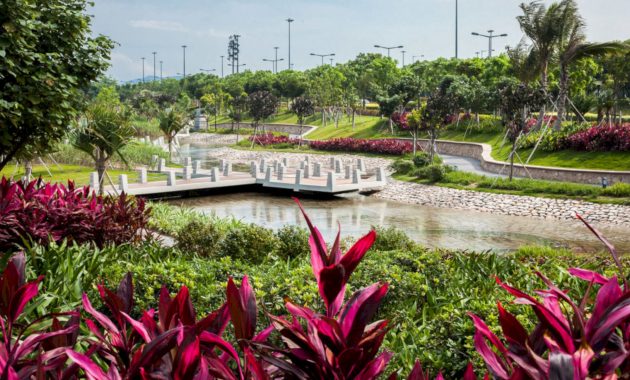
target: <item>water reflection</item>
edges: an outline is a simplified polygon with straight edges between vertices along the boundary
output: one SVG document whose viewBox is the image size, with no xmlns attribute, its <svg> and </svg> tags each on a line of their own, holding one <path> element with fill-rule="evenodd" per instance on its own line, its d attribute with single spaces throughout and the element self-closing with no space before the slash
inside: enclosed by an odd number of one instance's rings
<svg viewBox="0 0 630 380">
<path fill-rule="evenodd" d="M 403 230 L 412 238 L 426 246 L 456 249 L 485 250 L 510 250 L 526 244 L 536 244 L 568 247 L 578 251 L 592 251 L 601 249 L 601 245 L 578 221 L 561 221 L 497 215 L 470 211 L 445 209 L 406 204 L 356 195 L 352 195 L 328 200 L 304 199 L 303 204 L 314 223 L 322 232 L 327 240 L 333 239 L 339 222 L 343 235 L 361 236 L 373 225 L 394 226 Z M 297 207 L 288 197 L 254 193 L 243 193 L 176 200 L 170 203 L 192 207 L 204 213 L 213 213 L 220 217 L 231 217 L 276 229 L 288 224 L 297 224 L 306 226 Z M 622 252 L 630 252 L 630 227 L 601 227 L 602 232 L 609 236 Z"/>
</svg>

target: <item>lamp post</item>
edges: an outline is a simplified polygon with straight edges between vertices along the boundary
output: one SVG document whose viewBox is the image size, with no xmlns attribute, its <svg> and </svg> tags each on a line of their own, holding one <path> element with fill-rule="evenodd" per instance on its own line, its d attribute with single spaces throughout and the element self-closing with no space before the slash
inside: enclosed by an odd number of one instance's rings
<svg viewBox="0 0 630 380">
<path fill-rule="evenodd" d="M 390 51 L 394 49 L 401 49 L 405 46 L 401 45 L 397 46 L 389 47 L 378 45 L 374 45 L 374 47 L 379 48 L 386 49 L 387 51 L 387 55 L 389 59 L 390 55 Z"/>
<path fill-rule="evenodd" d="M 153 51 L 155 52 L 152 52 L 153 56 L 153 81 L 156 81 L 157 77 L 156 76 L 156 56 L 157 52 Z"/>
<path fill-rule="evenodd" d="M 412 62 L 415 62 L 413 63 L 417 62 L 416 58 L 424 58 L 424 55 L 422 55 L 414 56 L 416 55 L 412 56 Z"/>
<path fill-rule="evenodd" d="M 220 56 L 221 60 L 221 76 L 223 79 L 224 75 L 224 56 L 222 56 L 224 55 Z"/>
<path fill-rule="evenodd" d="M 286 20 L 288 23 L 288 69 L 290 70 L 292 69 L 291 58 L 291 23 L 295 21 L 294 19 L 290 18 L 286 19 Z"/>
<path fill-rule="evenodd" d="M 272 71 L 273 73 L 277 73 L 277 63 L 285 60 L 282 58 L 278 59 L 278 58 L 274 59 L 263 59 L 263 61 L 267 62 L 271 62 L 272 64 Z"/>
<path fill-rule="evenodd" d="M 483 37 L 488 39 L 489 46 L 488 49 L 488 58 L 491 58 L 493 49 L 492 48 L 492 41 L 494 38 L 503 37 L 507 37 L 507 34 L 505 34 L 493 35 L 494 31 L 495 30 L 488 30 L 488 35 L 482 34 L 476 32 L 472 32 L 472 35 L 475 36 Z"/>
<path fill-rule="evenodd" d="M 163 77 L 162 73 L 163 73 L 162 67 L 163 69 L 163 61 L 161 60 L 159 61 L 160 65 L 160 82 L 162 82 Z"/>
<path fill-rule="evenodd" d="M 214 69 L 206 69 L 200 68 L 199 70 L 203 72 L 209 73 L 214 72 L 217 70 L 213 68 Z"/>
<path fill-rule="evenodd" d="M 185 80 L 186 74 L 186 51 L 187 45 L 182 45 L 183 51 L 183 77 Z"/>
<path fill-rule="evenodd" d="M 331 58 L 330 59 L 330 65 L 333 66 L 333 60 L 335 59 Z"/>
<path fill-rule="evenodd" d="M 458 0 L 455 0 L 455 57 L 457 60 L 458 56 Z"/>
<path fill-rule="evenodd" d="M 401 51 L 402 55 L 402 66 L 404 69 L 405 65 L 405 55 L 406 51 L 404 50 Z"/>
<path fill-rule="evenodd" d="M 143 57 L 141 58 L 142 62 L 142 83 L 146 82 L 145 81 L 145 57 Z"/>
<path fill-rule="evenodd" d="M 321 64 L 323 67 L 324 63 L 324 58 L 327 57 L 331 57 L 335 56 L 335 53 L 326 54 L 322 54 L 310 53 L 311 56 L 316 56 L 321 58 Z"/>
</svg>

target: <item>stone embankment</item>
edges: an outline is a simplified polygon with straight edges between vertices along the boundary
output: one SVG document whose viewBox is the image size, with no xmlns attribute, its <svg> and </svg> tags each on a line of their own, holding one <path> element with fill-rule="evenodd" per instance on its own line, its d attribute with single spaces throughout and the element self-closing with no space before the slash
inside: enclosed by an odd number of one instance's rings
<svg viewBox="0 0 630 380">
<path fill-rule="evenodd" d="M 414 204 L 445 208 L 473 210 L 497 214 L 549 219 L 574 219 L 577 212 L 590 222 L 630 226 L 630 206 L 606 204 L 599 204 L 575 200 L 555 199 L 471 191 L 454 189 L 390 180 L 391 181 L 384 190 L 373 195 L 380 198 Z"/>
</svg>

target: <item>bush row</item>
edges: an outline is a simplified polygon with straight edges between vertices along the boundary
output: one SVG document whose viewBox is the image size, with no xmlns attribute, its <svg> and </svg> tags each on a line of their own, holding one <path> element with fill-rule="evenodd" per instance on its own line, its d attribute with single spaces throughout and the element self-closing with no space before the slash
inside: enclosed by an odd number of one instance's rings
<svg viewBox="0 0 630 380">
<path fill-rule="evenodd" d="M 313 141 L 309 143 L 311 148 L 320 150 L 329 151 L 356 152 L 395 155 L 400 155 L 412 152 L 413 148 L 412 142 L 393 139 L 384 139 L 376 140 L 347 138 L 339 138 L 329 140 Z"/>
</svg>

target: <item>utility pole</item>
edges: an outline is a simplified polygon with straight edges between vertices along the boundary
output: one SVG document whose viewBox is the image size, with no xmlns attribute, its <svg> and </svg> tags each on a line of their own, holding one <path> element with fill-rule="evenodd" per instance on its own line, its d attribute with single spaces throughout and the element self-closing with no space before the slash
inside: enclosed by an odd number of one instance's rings
<svg viewBox="0 0 630 380">
<path fill-rule="evenodd" d="M 224 56 L 222 56 L 224 55 L 220 56 L 221 60 L 221 78 L 225 77 L 224 76 Z"/>
<path fill-rule="evenodd" d="M 185 80 L 186 76 L 186 51 L 187 45 L 182 45 L 183 51 L 183 77 Z"/>
<path fill-rule="evenodd" d="M 458 0 L 455 0 L 455 57 L 457 60 L 458 56 Z"/>
<path fill-rule="evenodd" d="M 162 73 L 164 72 L 162 71 L 163 65 L 163 61 L 161 60 L 159 61 L 160 65 L 160 82 L 162 82 L 163 77 Z"/>
<path fill-rule="evenodd" d="M 286 19 L 286 20 L 288 23 L 288 69 L 290 70 L 292 69 L 291 58 L 291 23 L 295 21 L 294 19 L 290 18 Z"/>
<path fill-rule="evenodd" d="M 378 45 L 374 45 L 374 47 L 379 48 L 381 48 L 387 50 L 388 59 L 389 57 L 390 59 L 390 51 L 394 49 L 401 49 L 405 46 L 402 45 L 389 47 Z"/>
<path fill-rule="evenodd" d="M 157 52 L 152 52 L 153 56 L 153 81 L 155 82 L 157 78 L 156 75 L 156 56 Z"/>
<path fill-rule="evenodd" d="M 487 38 L 489 46 L 488 47 L 488 58 L 491 58 L 493 49 L 492 48 L 492 40 L 495 38 L 501 37 L 505 37 L 509 36 L 505 33 L 498 35 L 494 35 L 494 30 L 488 30 L 488 35 L 487 35 L 482 34 L 475 32 L 470 33 L 474 36 L 477 36 Z"/>
<path fill-rule="evenodd" d="M 239 67 L 241 66 L 239 63 L 239 55 L 240 51 L 239 46 L 239 40 L 240 35 L 236 35 L 236 34 L 229 37 L 228 52 L 228 59 L 231 63 L 232 69 L 232 74 L 239 72 Z"/>
<path fill-rule="evenodd" d="M 145 57 L 140 58 L 142 59 L 142 83 L 145 83 Z"/>
</svg>

